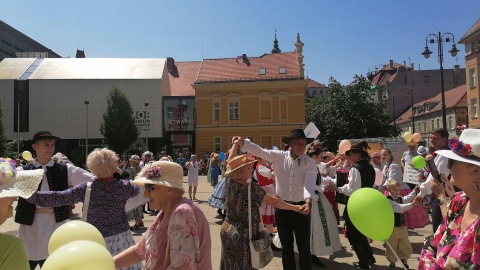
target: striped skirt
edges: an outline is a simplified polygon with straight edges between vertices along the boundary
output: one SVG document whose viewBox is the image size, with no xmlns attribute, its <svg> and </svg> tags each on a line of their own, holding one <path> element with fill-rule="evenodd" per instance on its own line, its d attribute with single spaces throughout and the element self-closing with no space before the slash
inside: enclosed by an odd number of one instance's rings
<svg viewBox="0 0 480 270">
<path fill-rule="evenodd" d="M 221 179 L 221 180 L 215 187 L 211 195 L 208 200 L 208 203 L 211 207 L 219 209 L 226 209 L 225 198 L 226 186 L 225 188 L 226 179 L 225 177 Z"/>
</svg>

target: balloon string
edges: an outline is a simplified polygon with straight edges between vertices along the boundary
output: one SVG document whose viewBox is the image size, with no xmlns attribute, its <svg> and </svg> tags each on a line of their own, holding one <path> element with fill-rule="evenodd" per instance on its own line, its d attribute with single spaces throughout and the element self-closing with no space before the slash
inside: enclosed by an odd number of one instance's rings
<svg viewBox="0 0 480 270">
<path fill-rule="evenodd" d="M 404 270 L 408 270 L 399 257 L 395 251 L 391 246 L 388 241 L 385 241 L 385 242 L 394 254 L 399 262 L 400 262 Z"/>
</svg>

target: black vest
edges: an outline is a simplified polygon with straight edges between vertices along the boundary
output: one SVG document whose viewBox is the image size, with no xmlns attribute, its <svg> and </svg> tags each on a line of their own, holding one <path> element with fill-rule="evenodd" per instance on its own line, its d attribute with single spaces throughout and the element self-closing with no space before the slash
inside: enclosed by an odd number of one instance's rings
<svg viewBox="0 0 480 270">
<path fill-rule="evenodd" d="M 351 166 L 355 168 L 360 171 L 361 181 L 361 188 L 366 188 L 364 187 L 373 188 L 374 183 L 375 181 L 375 171 L 372 165 L 366 160 L 363 159 L 352 165 L 354 166 Z M 343 217 L 345 220 L 349 219 L 348 211 L 346 206 L 344 209 Z"/>
<path fill-rule="evenodd" d="M 394 227 L 401 227 L 402 225 L 406 225 L 406 221 L 405 218 L 404 213 L 395 213 L 394 211 Z M 403 199 L 400 197 L 396 200 L 390 195 L 386 197 L 388 198 L 388 199 L 396 202 L 400 204 L 403 204 Z"/>
<path fill-rule="evenodd" d="M 53 166 L 50 167 L 46 166 L 46 173 L 49 189 L 52 191 L 61 191 L 65 190 L 69 188 L 68 181 L 68 174 L 66 164 L 60 163 L 55 162 Z M 32 225 L 34 220 L 36 205 L 32 204 L 28 202 L 23 198 L 19 198 L 18 203 L 16 209 L 15 222 L 26 225 Z M 55 219 L 57 223 L 66 220 L 70 215 L 70 205 L 66 205 L 68 206 L 54 207 Z M 31 170 L 36 169 L 32 164 L 24 166 L 24 170 Z M 40 190 L 41 183 L 38 188 Z"/>
</svg>

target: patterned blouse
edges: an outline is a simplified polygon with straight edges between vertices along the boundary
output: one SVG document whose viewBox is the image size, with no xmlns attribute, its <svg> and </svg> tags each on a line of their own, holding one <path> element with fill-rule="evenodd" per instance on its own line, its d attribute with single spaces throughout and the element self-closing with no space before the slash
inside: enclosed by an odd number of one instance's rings
<svg viewBox="0 0 480 270">
<path fill-rule="evenodd" d="M 463 192 L 458 192 L 453 195 L 451 202 L 448 207 L 448 212 L 441 225 L 433 236 L 430 236 L 425 239 L 425 244 L 422 249 L 418 269 L 436 270 L 437 269 L 480 269 L 480 237 L 479 218 L 469 224 L 462 233 L 460 230 L 466 205 L 469 199 Z"/>
</svg>

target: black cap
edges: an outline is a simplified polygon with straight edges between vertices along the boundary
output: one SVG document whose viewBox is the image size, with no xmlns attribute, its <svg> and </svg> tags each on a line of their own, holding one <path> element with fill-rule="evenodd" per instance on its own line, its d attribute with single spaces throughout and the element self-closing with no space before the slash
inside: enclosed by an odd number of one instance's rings
<svg viewBox="0 0 480 270">
<path fill-rule="evenodd" d="M 33 143 L 35 143 L 40 140 L 43 139 L 49 139 L 60 140 L 60 138 L 53 135 L 51 132 L 43 130 L 44 131 L 38 131 L 33 137 Z"/>
</svg>

